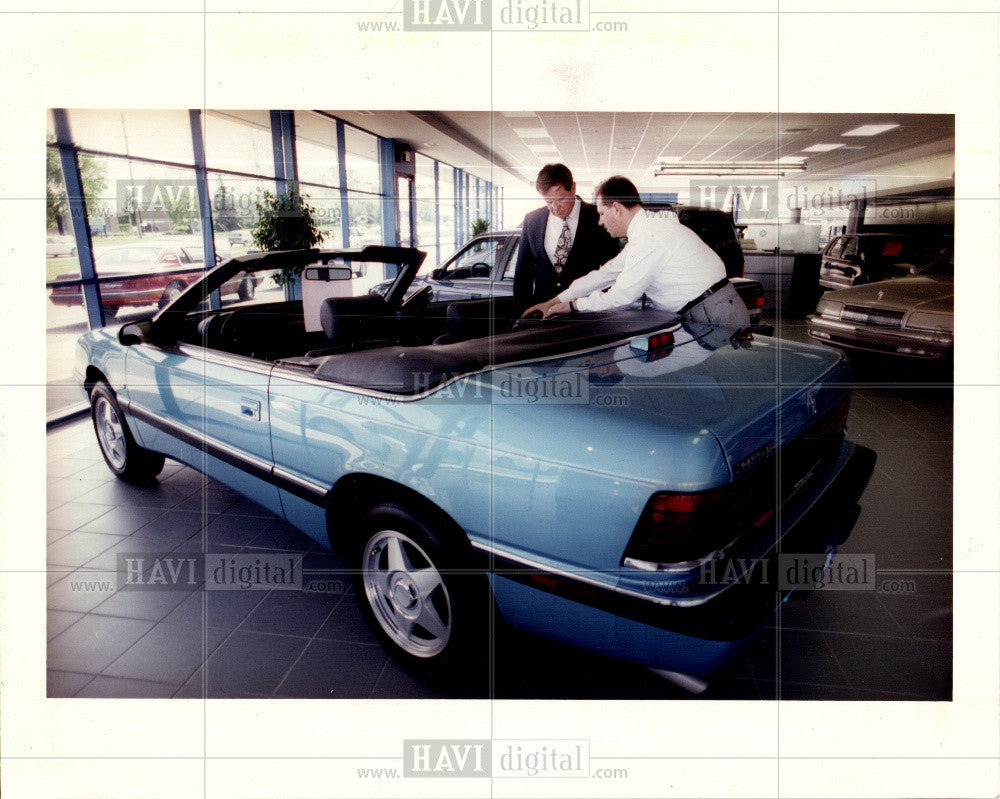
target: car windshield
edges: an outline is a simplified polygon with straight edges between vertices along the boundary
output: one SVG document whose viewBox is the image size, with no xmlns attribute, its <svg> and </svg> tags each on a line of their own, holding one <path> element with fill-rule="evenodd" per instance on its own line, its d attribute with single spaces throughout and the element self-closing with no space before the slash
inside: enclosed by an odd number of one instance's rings
<svg viewBox="0 0 1000 799">
<path fill-rule="evenodd" d="M 497 256 L 504 242 L 503 238 L 496 237 L 472 242 L 452 259 L 444 268 L 441 279 L 450 280 L 473 278 L 490 278 Z"/>
</svg>

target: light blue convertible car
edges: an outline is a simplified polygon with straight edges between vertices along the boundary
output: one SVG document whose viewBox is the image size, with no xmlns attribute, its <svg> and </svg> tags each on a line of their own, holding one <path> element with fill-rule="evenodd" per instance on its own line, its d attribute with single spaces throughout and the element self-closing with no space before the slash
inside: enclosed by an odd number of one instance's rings
<svg viewBox="0 0 1000 799">
<path fill-rule="evenodd" d="M 859 498 L 873 469 L 874 453 L 843 438 L 850 397 L 845 359 L 837 352 L 732 330 L 688 325 L 675 315 L 656 310 L 577 314 L 525 323 L 511 318 L 511 297 L 431 303 L 426 289 L 406 297 L 424 254 L 408 248 L 371 247 L 353 250 L 262 253 L 229 260 L 150 319 L 88 333 L 79 341 L 77 371 L 91 401 L 98 442 L 109 466 L 123 480 L 155 479 L 165 456 L 189 464 L 279 514 L 314 539 L 351 556 L 357 597 L 374 633 L 399 659 L 420 670 L 467 668 L 486 644 L 493 618 L 580 647 L 643 664 L 687 685 L 725 664 L 769 618 L 789 592 L 778 580 L 778 552 L 810 553 L 827 565 L 856 520 Z M 239 273 L 305 267 L 305 278 L 321 282 L 348 278 L 356 261 L 394 263 L 401 268 L 386 296 L 327 297 L 314 308 L 259 289 L 254 300 L 212 310 L 206 298 Z"/>
</svg>

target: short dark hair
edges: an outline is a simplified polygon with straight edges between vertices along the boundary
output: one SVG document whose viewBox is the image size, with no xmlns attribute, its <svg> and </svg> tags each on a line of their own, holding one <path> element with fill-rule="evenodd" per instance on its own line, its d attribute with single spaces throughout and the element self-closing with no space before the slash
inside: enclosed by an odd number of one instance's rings
<svg viewBox="0 0 1000 799">
<path fill-rule="evenodd" d="M 641 200 L 636 186 L 624 176 L 618 175 L 609 178 L 599 184 L 595 191 L 595 196 L 603 201 L 607 206 L 616 201 L 628 209 L 641 205 Z"/>
<path fill-rule="evenodd" d="M 535 184 L 536 189 L 539 194 L 543 194 L 556 185 L 560 185 L 568 191 L 573 191 L 574 181 L 572 173 L 566 165 L 559 163 L 554 164 L 546 164 L 539 172 Z"/>
</svg>

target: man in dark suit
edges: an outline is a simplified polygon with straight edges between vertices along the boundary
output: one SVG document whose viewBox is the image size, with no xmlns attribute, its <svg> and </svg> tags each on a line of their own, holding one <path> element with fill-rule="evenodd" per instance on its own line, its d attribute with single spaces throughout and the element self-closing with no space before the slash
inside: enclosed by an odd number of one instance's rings
<svg viewBox="0 0 1000 799">
<path fill-rule="evenodd" d="M 599 267 L 619 253 L 619 241 L 611 237 L 600 225 L 596 207 L 577 196 L 575 182 L 569 169 L 564 164 L 548 164 L 541 169 L 536 180 L 536 188 L 547 206 L 528 213 L 523 221 L 514 279 L 514 301 L 518 313 L 535 304 L 547 301 L 565 289 L 575 280 Z"/>
</svg>

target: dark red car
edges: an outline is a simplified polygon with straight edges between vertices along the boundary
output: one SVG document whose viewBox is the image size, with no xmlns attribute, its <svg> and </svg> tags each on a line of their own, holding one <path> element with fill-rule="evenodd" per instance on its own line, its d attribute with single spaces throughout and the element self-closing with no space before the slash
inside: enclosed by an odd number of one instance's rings
<svg viewBox="0 0 1000 799">
<path fill-rule="evenodd" d="M 205 271 L 204 247 L 174 242 L 150 241 L 119 246 L 105 250 L 96 256 L 96 268 L 105 318 L 112 318 L 121 308 L 155 305 L 162 307 L 177 297 L 189 285 L 203 276 Z M 57 285 L 63 281 L 80 281 L 80 272 L 59 275 L 51 289 L 50 298 L 54 305 L 70 306 L 81 305 L 83 301 L 80 284 Z M 253 298 L 256 284 L 251 276 L 243 276 L 226 283 L 222 288 L 223 295 L 237 295 L 241 301 Z"/>
</svg>

